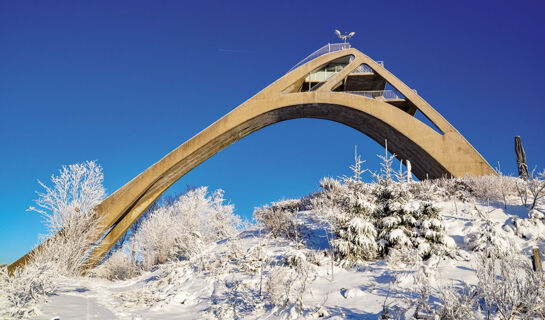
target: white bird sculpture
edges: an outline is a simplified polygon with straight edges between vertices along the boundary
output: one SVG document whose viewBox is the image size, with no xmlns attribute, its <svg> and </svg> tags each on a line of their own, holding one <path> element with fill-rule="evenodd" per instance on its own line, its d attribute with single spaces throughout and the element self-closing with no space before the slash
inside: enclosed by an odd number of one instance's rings
<svg viewBox="0 0 545 320">
<path fill-rule="evenodd" d="M 335 34 L 346 43 L 348 39 L 355 35 L 355 32 L 351 32 L 348 34 L 345 33 L 344 35 L 338 30 L 334 30 Z"/>
</svg>

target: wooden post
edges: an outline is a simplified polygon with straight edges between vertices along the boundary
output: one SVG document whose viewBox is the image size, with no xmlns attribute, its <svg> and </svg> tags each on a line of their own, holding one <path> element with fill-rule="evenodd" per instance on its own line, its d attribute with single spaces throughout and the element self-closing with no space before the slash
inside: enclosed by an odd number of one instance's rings
<svg viewBox="0 0 545 320">
<path fill-rule="evenodd" d="M 515 136 L 515 148 L 517 164 L 519 177 L 526 179 L 529 175 L 528 168 L 526 161 L 526 158 L 524 149 L 521 141 L 520 136 Z"/>
<path fill-rule="evenodd" d="M 541 273 L 542 271 L 542 263 L 539 248 L 535 247 L 533 249 L 532 261 L 533 263 L 533 268 L 535 272 L 537 272 Z"/>
<path fill-rule="evenodd" d="M 412 179 L 412 169 L 411 162 L 408 160 L 406 160 L 407 174 L 407 183 L 410 183 Z"/>
</svg>

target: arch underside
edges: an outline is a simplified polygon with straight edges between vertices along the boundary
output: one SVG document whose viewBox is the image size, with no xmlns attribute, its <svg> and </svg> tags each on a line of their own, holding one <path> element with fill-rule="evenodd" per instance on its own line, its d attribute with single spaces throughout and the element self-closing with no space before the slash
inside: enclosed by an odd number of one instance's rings
<svg viewBox="0 0 545 320">
<path fill-rule="evenodd" d="M 140 216 L 160 195 L 185 174 L 226 147 L 248 135 L 265 127 L 286 120 L 302 118 L 313 118 L 334 121 L 351 127 L 365 134 L 383 146 L 387 140 L 388 150 L 401 160 L 410 160 L 413 173 L 420 179 L 453 176 L 495 174 L 491 167 L 465 139 L 447 121 L 412 90 L 371 59 L 355 49 L 350 49 L 343 52 L 333 52 L 317 58 L 287 74 L 177 148 L 108 197 L 96 209 L 97 215 L 101 220 L 101 225 L 96 231 L 94 241 L 102 240 L 87 257 L 91 265 L 98 263 L 109 250 Z M 374 70 L 373 79 L 381 77 L 384 83 L 388 82 L 404 96 L 405 101 L 386 101 L 347 92 L 338 92 L 339 86 L 343 87 L 352 71 L 363 64 Z M 346 67 L 312 89 L 309 82 L 309 92 L 303 92 L 305 78 L 312 82 L 311 72 L 319 69 L 331 62 L 340 61 L 349 54 L 352 58 Z M 415 110 L 421 111 L 441 132 L 436 131 L 414 117 Z M 27 262 L 30 252 L 10 266 L 10 271 Z M 399 103 L 404 103 L 404 107 L 400 107 Z"/>
<path fill-rule="evenodd" d="M 409 138 L 379 119 L 361 111 L 340 105 L 321 103 L 313 103 L 288 106 L 271 110 L 247 121 L 219 136 L 202 147 L 166 172 L 161 178 L 157 180 L 149 190 L 151 192 L 162 189 L 171 185 L 191 170 L 218 152 L 218 151 L 252 133 L 270 125 L 280 122 L 295 119 L 310 118 L 334 121 L 351 127 L 365 134 L 384 147 L 387 140 L 388 150 L 401 160 L 410 160 L 412 165 L 412 171 L 418 179 L 437 178 L 452 175 L 443 166 L 423 149 Z"/>
</svg>

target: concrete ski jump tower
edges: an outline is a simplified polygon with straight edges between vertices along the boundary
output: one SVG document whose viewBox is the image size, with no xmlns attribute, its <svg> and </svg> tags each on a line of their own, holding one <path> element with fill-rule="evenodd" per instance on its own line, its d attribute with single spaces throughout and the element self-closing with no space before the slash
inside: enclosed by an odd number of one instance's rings
<svg viewBox="0 0 545 320">
<path fill-rule="evenodd" d="M 414 174 L 420 179 L 471 175 L 475 176 L 495 174 L 494 170 L 461 134 L 421 97 L 387 70 L 383 63 L 375 61 L 346 43 L 327 44 L 310 55 L 294 67 L 286 74 L 184 143 L 108 197 L 95 210 L 101 221 L 101 226 L 96 233 L 96 241 L 103 237 L 87 258 L 91 265 L 97 264 L 117 241 L 152 203 L 177 180 L 215 154 L 231 144 L 264 127 L 286 120 L 301 118 L 316 118 L 339 122 L 360 131 L 382 145 L 387 141 L 388 149 L 400 159 L 410 160 Z M 28 254 L 11 265 L 10 270 L 25 264 Z M 435 128 L 414 117 L 419 111 Z"/>
</svg>

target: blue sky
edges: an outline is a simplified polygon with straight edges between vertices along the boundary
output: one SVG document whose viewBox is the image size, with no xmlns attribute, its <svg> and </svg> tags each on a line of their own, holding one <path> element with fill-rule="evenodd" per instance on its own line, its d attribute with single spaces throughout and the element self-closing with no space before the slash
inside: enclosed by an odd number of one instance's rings
<svg viewBox="0 0 545 320">
<path fill-rule="evenodd" d="M 190 1 L 2 1 L 0 8 L 0 263 L 12 262 L 30 249 L 44 230 L 39 216 L 25 211 L 36 197 L 37 179 L 45 182 L 63 165 L 95 159 L 104 167 L 106 191 L 110 194 L 176 147 L 278 78 L 304 57 L 328 42 L 337 42 L 332 30 L 356 31 L 352 45 L 376 60 L 383 60 L 387 69 L 419 93 L 465 136 L 494 167 L 499 160 L 504 172 L 515 173 L 513 136 L 521 135 L 530 166 L 545 167 L 545 112 L 543 75 L 545 71 L 545 3 L 541 1 L 346 1 L 342 2 L 254 1 Z M 355 144 L 372 170 L 377 167 L 376 154 L 383 150 L 369 138 L 341 124 L 320 120 L 299 119 L 273 125 L 251 135 L 227 148 L 182 178 L 169 192 L 184 190 L 186 185 L 222 188 L 241 216 L 250 218 L 254 207 L 276 200 L 303 196 L 316 190 L 321 177 L 349 174 Z"/>
</svg>

